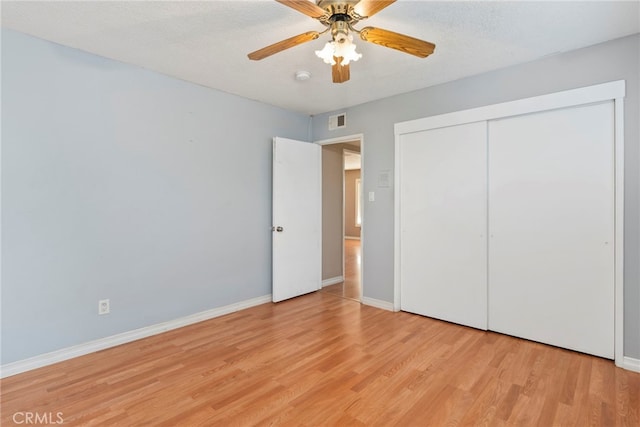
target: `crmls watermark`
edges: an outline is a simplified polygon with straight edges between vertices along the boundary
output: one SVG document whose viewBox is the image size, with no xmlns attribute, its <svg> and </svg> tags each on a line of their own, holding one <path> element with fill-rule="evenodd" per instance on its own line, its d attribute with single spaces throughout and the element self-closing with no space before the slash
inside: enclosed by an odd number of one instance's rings
<svg viewBox="0 0 640 427">
<path fill-rule="evenodd" d="M 15 424 L 22 425 L 47 425 L 64 424 L 63 412 L 26 412 L 18 412 L 14 413 L 12 419 Z"/>
</svg>

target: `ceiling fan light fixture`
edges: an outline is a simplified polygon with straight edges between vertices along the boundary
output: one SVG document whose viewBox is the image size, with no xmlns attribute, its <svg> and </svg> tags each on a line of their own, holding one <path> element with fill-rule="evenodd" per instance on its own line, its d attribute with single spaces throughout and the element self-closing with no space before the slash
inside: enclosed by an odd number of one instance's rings
<svg viewBox="0 0 640 427">
<path fill-rule="evenodd" d="M 335 65 L 336 63 L 333 57 L 343 57 L 341 65 L 347 65 L 352 61 L 358 61 L 362 56 L 362 54 L 356 52 L 356 45 L 352 43 L 353 38 L 351 34 L 338 40 L 327 42 L 322 50 L 315 51 L 316 55 L 328 64 Z"/>
<path fill-rule="evenodd" d="M 343 57 L 342 65 L 346 65 L 350 62 L 359 60 L 362 56 L 362 54 L 356 52 L 356 45 L 352 43 L 353 37 L 350 33 L 342 42 L 335 43 L 335 57 Z"/>
<path fill-rule="evenodd" d="M 319 58 L 323 59 L 324 63 L 332 65 L 335 65 L 336 63 L 334 59 L 334 54 L 335 50 L 333 41 L 329 41 L 331 42 L 327 42 L 322 50 L 316 50 L 315 53 Z"/>
</svg>

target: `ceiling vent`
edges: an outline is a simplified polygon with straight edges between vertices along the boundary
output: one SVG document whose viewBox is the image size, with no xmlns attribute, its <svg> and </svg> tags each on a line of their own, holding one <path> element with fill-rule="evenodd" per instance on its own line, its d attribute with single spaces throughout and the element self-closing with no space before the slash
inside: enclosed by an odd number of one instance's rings
<svg viewBox="0 0 640 427">
<path fill-rule="evenodd" d="M 334 130 L 347 127 L 346 126 L 346 113 L 340 113 L 342 114 L 334 115 L 329 117 L 328 126 L 329 130 Z"/>
</svg>

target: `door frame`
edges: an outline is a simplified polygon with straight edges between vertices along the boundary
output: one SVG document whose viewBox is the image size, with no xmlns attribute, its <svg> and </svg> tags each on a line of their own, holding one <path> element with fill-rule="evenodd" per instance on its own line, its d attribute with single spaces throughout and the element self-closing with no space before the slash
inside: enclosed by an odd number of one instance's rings
<svg viewBox="0 0 640 427">
<path fill-rule="evenodd" d="M 337 144 L 350 142 L 359 141 L 360 145 L 361 165 L 361 181 L 364 185 L 365 179 L 364 148 L 364 135 L 362 133 L 315 141 L 313 142 L 321 146 Z M 361 254 L 360 273 L 360 291 L 358 301 L 362 302 L 364 291 L 364 257 L 365 218 L 366 216 L 364 200 L 364 191 L 361 191 L 360 198 L 360 202 L 362 210 L 360 233 Z M 343 279 L 345 269 L 344 262 L 345 258 L 344 247 L 344 224 L 345 220 L 344 209 L 344 152 L 342 158 L 343 166 L 342 170 L 343 178 L 343 196 L 342 229 L 343 244 L 342 259 L 343 257 L 342 266 Z M 322 259 L 319 260 L 322 264 Z"/>
<path fill-rule="evenodd" d="M 614 227 L 615 244 L 614 267 L 614 359 L 617 366 L 633 370 L 631 361 L 626 361 L 624 355 L 624 184 L 624 99 L 626 91 L 626 84 L 624 80 L 610 82 L 538 96 L 418 119 L 395 124 L 395 180 L 394 251 L 394 311 L 400 311 L 401 276 L 400 271 L 400 214 L 402 205 L 399 195 L 402 173 L 399 162 L 401 135 L 413 132 L 480 121 L 484 121 L 606 101 L 614 100 L 614 172 L 615 176 Z"/>
<path fill-rule="evenodd" d="M 343 221 L 342 219 L 343 227 L 343 241 L 346 240 L 346 179 L 346 174 L 347 170 L 345 168 L 346 166 L 345 161 L 345 157 L 346 153 L 356 154 L 361 157 L 360 167 L 360 171 L 362 171 L 362 157 L 361 152 L 356 152 L 347 148 L 343 148 L 343 166 L 342 170 L 343 174 Z M 344 269 L 344 260 L 345 256 L 343 251 L 343 271 Z M 362 209 L 362 199 L 360 205 Z M 360 180 L 363 178 L 360 176 Z"/>
</svg>

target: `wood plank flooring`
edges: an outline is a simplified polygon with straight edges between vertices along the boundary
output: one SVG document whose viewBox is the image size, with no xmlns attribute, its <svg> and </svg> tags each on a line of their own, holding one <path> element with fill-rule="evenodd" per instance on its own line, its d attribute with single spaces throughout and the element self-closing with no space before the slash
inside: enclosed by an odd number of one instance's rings
<svg viewBox="0 0 640 427">
<path fill-rule="evenodd" d="M 344 282 L 324 287 L 322 291 L 346 298 L 348 298 L 360 301 L 361 289 L 361 241 L 353 239 L 346 239 L 344 246 L 345 255 L 344 276 Z"/>
<path fill-rule="evenodd" d="M 343 426 L 464 426 L 468 425 L 579 426 L 640 426 L 640 374 L 616 368 L 611 361 L 490 332 L 476 330 L 407 313 L 392 313 L 320 292 L 275 304 L 270 303 L 1 380 L 2 426 L 14 425 L 14 413 L 61 414 L 65 425 L 244 426 L 262 425 Z"/>
</svg>

